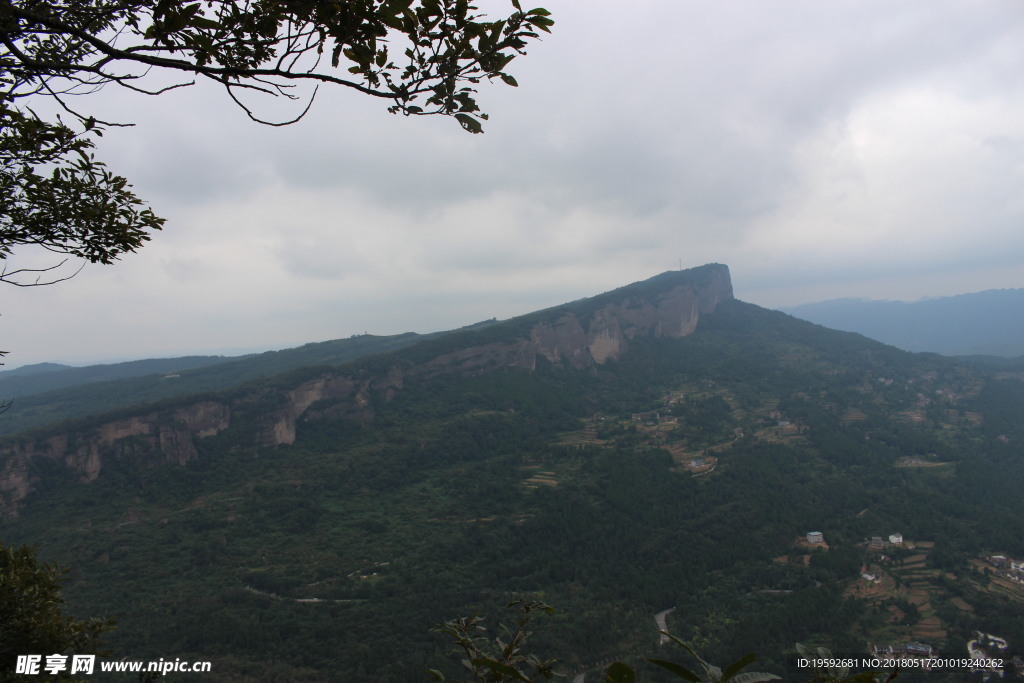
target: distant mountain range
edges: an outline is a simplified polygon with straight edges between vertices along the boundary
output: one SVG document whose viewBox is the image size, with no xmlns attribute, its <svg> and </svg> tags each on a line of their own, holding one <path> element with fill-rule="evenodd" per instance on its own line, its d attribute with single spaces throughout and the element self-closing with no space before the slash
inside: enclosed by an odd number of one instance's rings
<svg viewBox="0 0 1024 683">
<path fill-rule="evenodd" d="M 919 352 L 934 352 L 946 355 L 992 355 L 1012 357 L 1024 355 L 1024 289 L 1002 289 L 910 302 L 857 299 L 836 299 L 779 309 L 796 317 L 834 329 L 858 333 L 905 350 Z"/>
<path fill-rule="evenodd" d="M 40 363 L 0 372 L 0 394 L 6 398 L 42 393 L 46 391 L 95 382 L 102 382 L 155 374 L 163 375 L 221 363 L 239 360 L 240 357 L 208 356 L 187 356 L 171 358 L 148 359 L 109 364 L 101 364 L 79 367 L 57 363 Z"/>
</svg>

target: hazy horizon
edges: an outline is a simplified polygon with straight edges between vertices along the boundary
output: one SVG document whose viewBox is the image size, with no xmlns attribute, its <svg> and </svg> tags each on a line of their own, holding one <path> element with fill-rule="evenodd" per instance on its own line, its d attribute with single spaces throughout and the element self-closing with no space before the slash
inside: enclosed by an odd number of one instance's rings
<svg viewBox="0 0 1024 683">
<path fill-rule="evenodd" d="M 205 83 L 150 98 L 111 86 L 75 101 L 88 114 L 137 126 L 109 129 L 97 144 L 96 153 L 168 222 L 146 247 L 111 266 L 88 266 L 71 281 L 49 287 L 0 289 L 0 320 L 7 367 L 80 359 L 162 357 L 208 349 L 283 347 L 370 332 L 381 335 L 449 329 L 492 317 L 503 319 L 618 287 L 672 269 L 714 262 L 729 264 L 737 298 L 771 308 L 845 297 L 909 300 L 1024 285 L 1024 14 L 1024 5 L 1008 0 L 980 4 L 953 0 L 890 2 L 863 0 L 705 3 L 650 0 L 629 6 L 599 0 L 551 4 L 554 30 L 509 66 L 520 87 L 481 83 L 478 101 L 491 116 L 482 135 L 468 135 L 453 120 L 390 116 L 383 102 L 349 91 L 322 89 L 304 121 L 277 129 L 253 124 L 219 89 Z M 52 255 L 20 251 L 6 264 L 11 268 L 53 266 Z M 511 12 L 510 4 L 489 0 L 483 11 Z M 261 114 L 295 114 L 264 102 Z"/>
<path fill-rule="evenodd" d="M 190 356 L 222 356 L 229 358 L 294 348 L 304 344 L 331 341 L 342 337 L 327 339 L 312 339 L 290 345 L 276 345 L 268 344 L 245 347 L 193 348 L 160 356 L 149 355 L 99 356 L 71 360 L 51 359 L 20 365 L 6 364 L 0 369 L 0 373 L 32 365 L 52 363 L 76 367 L 122 363 L 159 358 L 174 358 Z M 790 306 L 778 307 L 774 310 L 788 310 L 808 305 L 841 301 L 900 303 L 910 304 L 995 291 L 1015 291 L 1023 288 L 1001 288 L 933 297 L 927 296 L 908 301 L 889 299 L 876 299 L 860 297 L 845 297 L 816 301 L 810 301 Z M 414 332 L 420 334 L 452 330 L 491 319 L 483 318 L 478 320 L 467 321 L 449 328 L 414 330 L 405 330 L 389 334 L 401 334 L 405 332 Z M 384 335 L 373 330 L 366 330 L 349 336 L 355 336 L 359 334 Z M 551 303 L 555 305 L 569 302 L 567 300 Z M 524 315 L 534 311 L 530 310 L 516 315 Z M 593 296 L 600 294 L 596 291 Z"/>
</svg>

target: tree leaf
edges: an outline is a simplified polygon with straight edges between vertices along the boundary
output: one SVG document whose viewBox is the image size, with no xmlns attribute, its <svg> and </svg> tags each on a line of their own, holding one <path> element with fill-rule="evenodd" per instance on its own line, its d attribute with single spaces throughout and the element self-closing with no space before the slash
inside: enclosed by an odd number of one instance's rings
<svg viewBox="0 0 1024 683">
<path fill-rule="evenodd" d="M 191 19 L 189 23 L 190 26 L 195 28 L 215 30 L 221 27 L 220 23 L 211 19 L 201 16 L 196 16 Z"/>
<path fill-rule="evenodd" d="M 529 679 L 512 666 L 487 658 L 472 659 L 472 665 L 485 667 L 496 673 L 507 676 L 530 683 Z"/>
<path fill-rule="evenodd" d="M 871 671 L 864 671 L 847 678 L 842 679 L 841 683 L 876 683 L 876 677 L 880 675 L 883 672 Z"/>
<path fill-rule="evenodd" d="M 464 113 L 455 113 L 454 116 L 458 121 L 462 125 L 463 129 L 471 133 L 478 134 L 483 132 L 481 123 L 476 118 Z"/>
<path fill-rule="evenodd" d="M 745 667 L 757 660 L 756 654 L 752 653 L 748 653 L 748 654 L 738 659 L 725 667 L 722 671 L 722 681 L 728 681 Z"/>
<path fill-rule="evenodd" d="M 621 662 L 614 662 L 609 667 L 606 673 L 605 683 L 636 683 L 636 678 L 635 671 L 627 665 Z"/>
<path fill-rule="evenodd" d="M 761 672 L 746 672 L 738 675 L 731 679 L 723 679 L 731 682 L 732 683 L 761 683 L 774 680 L 782 680 L 779 676 L 773 674 Z"/>
<path fill-rule="evenodd" d="M 681 679 L 689 681 L 693 683 L 702 683 L 700 677 L 696 674 L 676 663 L 664 660 L 649 659 L 646 660 L 671 672 Z"/>
</svg>

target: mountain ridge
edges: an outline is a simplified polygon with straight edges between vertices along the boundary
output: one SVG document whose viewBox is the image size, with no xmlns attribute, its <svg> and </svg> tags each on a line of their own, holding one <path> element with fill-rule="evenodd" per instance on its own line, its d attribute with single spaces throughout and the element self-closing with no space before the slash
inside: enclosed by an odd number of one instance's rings
<svg viewBox="0 0 1024 683">
<path fill-rule="evenodd" d="M 42 363 L 25 366 L 12 370 L 0 372 L 0 396 L 14 398 L 87 383 L 110 381 L 146 375 L 174 373 L 247 358 L 248 356 L 229 357 L 225 356 L 182 356 L 178 357 L 146 359 L 107 364 L 97 364 L 79 367 L 55 363 Z"/>
<path fill-rule="evenodd" d="M 1018 313 L 1024 309 L 1024 289 L 995 289 L 946 297 L 933 297 L 911 302 L 851 298 L 835 299 L 779 309 L 800 318 L 835 329 L 858 333 L 912 352 L 934 352 L 946 355 L 995 355 L 1009 357 L 1024 355 L 1024 318 Z"/>
<path fill-rule="evenodd" d="M 722 302 L 734 299 L 728 266 L 710 264 L 683 271 L 672 271 L 592 297 L 496 323 L 426 340 L 407 349 L 355 361 L 339 368 L 310 366 L 270 378 L 233 394 L 169 399 L 155 405 L 121 411 L 120 415 L 82 420 L 68 427 L 42 428 L 30 435 L 5 439 L 0 446 L 0 519 L 17 516 L 22 501 L 31 493 L 39 478 L 32 465 L 38 459 L 60 463 L 83 483 L 96 480 L 108 458 L 133 458 L 182 465 L 198 457 L 196 442 L 242 424 L 251 431 L 250 447 L 261 448 L 294 444 L 298 421 L 317 403 L 313 416 L 372 422 L 374 399 L 389 401 L 410 381 L 426 380 L 439 375 L 485 373 L 504 368 L 534 370 L 538 362 L 561 363 L 580 369 L 603 364 L 627 352 L 631 340 L 639 336 L 678 338 L 693 333 L 702 315 L 711 312 Z"/>
<path fill-rule="evenodd" d="M 927 642 L 948 657 L 964 651 L 974 629 L 1024 644 L 1019 599 L 1000 594 L 1004 582 L 977 569 L 987 556 L 1024 557 L 1024 519 L 1017 504 L 1024 467 L 1024 384 L 940 355 L 910 353 L 852 333 L 840 332 L 720 295 L 711 313 L 700 313 L 698 293 L 715 284 L 712 270 L 668 275 L 482 328 L 443 336 L 340 366 L 302 367 L 232 389 L 99 415 L 6 442 L 97 451 L 99 471 L 89 484 L 59 457 L 24 459 L 30 491 L 0 527 L 8 543 L 39 544 L 41 558 L 74 568 L 63 591 L 74 614 L 116 615 L 122 627 L 110 636 L 113 650 L 134 659 L 173 655 L 214 662 L 216 680 L 410 681 L 431 667 L 458 676 L 431 625 L 467 613 L 502 622 L 501 606 L 518 599 L 543 600 L 559 610 L 531 636 L 531 651 L 562 660 L 561 673 L 596 675 L 596 662 L 652 655 L 658 636 L 652 616 L 675 604 L 666 627 L 715 662 L 757 651 L 767 672 L 786 673 L 794 642 L 813 643 L 838 652 L 869 652 L 871 643 Z M 590 347 L 612 319 L 618 326 L 622 355 L 599 364 Z M 896 532 L 915 545 L 873 552 L 867 539 Z M 805 533 L 821 530 L 830 548 L 807 547 Z M 699 311 L 695 333 L 672 337 L 687 329 L 682 311 Z M 807 680 L 808 672 L 789 671 L 784 680 Z M 294 442 L 271 445 L 292 427 Z M 350 387 L 330 397 L 331 383 Z M 960 681 L 931 672 L 928 680 Z"/>
</svg>

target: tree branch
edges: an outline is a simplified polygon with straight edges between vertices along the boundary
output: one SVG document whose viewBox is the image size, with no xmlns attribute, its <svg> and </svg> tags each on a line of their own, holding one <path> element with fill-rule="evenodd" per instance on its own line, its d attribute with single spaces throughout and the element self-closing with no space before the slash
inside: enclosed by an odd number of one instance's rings
<svg viewBox="0 0 1024 683">
<path fill-rule="evenodd" d="M 0 274 L 0 282 L 19 287 L 27 287 L 46 286 L 69 280 L 78 275 L 86 265 L 84 261 L 75 272 L 70 275 L 43 282 L 41 282 L 42 275 L 37 275 L 35 281 L 26 283 L 10 279 L 14 276 L 25 273 L 46 273 L 57 269 L 64 265 L 68 259 L 65 258 L 59 263 L 53 266 L 35 269 L 25 268 L 8 271 L 6 261 Z"/>
<path fill-rule="evenodd" d="M 173 59 L 117 48 L 89 33 L 69 24 L 35 14 L 11 5 L 11 12 L 13 16 L 46 26 L 62 33 L 73 36 L 87 43 L 106 56 L 116 59 L 205 75 L 229 78 L 243 78 L 257 76 L 268 76 L 289 79 L 315 80 L 351 88 L 368 95 L 390 99 L 394 99 L 396 93 L 371 89 L 356 82 L 317 72 L 292 72 L 275 68 L 269 69 L 262 68 L 214 67 L 179 59 Z M 5 34 L 3 42 L 24 66 L 43 71 L 82 70 L 95 73 L 96 71 L 85 65 L 39 61 L 32 59 L 16 48 Z M 145 49 L 138 45 L 138 50 Z M 421 90 L 412 93 L 425 92 Z"/>
</svg>

